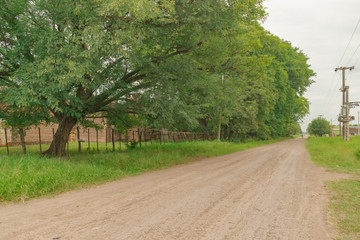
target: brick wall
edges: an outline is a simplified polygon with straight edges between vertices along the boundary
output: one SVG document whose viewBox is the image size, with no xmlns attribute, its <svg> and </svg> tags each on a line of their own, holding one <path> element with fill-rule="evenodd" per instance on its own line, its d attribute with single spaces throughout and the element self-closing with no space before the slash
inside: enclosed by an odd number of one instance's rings
<svg viewBox="0 0 360 240">
<path fill-rule="evenodd" d="M 53 135 L 57 130 L 58 124 L 51 124 L 49 125 L 41 125 L 36 127 L 32 127 L 26 131 L 25 140 L 26 144 L 39 144 L 39 129 L 40 127 L 41 143 L 51 143 L 53 139 Z M 79 133 L 80 139 L 86 142 L 90 139 L 90 142 L 98 142 L 112 142 L 112 129 L 104 127 L 105 128 L 97 130 L 94 128 L 88 128 L 79 127 Z M 141 129 L 135 128 L 128 131 L 128 137 L 129 141 L 133 140 L 138 141 L 139 139 L 139 130 L 142 137 L 140 138 L 144 139 L 144 134 Z M 8 142 L 12 145 L 16 145 L 20 144 L 20 136 L 17 134 L 11 134 L 11 130 L 8 130 Z M 114 141 L 125 141 L 126 134 L 120 134 L 118 130 L 114 130 Z M 69 138 L 69 142 L 77 141 L 77 128 L 75 127 L 71 132 Z M 4 129 L 0 129 L 0 141 L 4 140 L 4 143 L 1 145 L 5 145 L 5 138 L 1 132 Z"/>
</svg>

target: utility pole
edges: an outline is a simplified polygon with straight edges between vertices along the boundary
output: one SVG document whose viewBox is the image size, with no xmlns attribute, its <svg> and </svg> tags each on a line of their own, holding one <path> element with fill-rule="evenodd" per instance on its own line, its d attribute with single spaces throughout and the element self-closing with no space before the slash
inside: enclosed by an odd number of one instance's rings
<svg viewBox="0 0 360 240">
<path fill-rule="evenodd" d="M 354 66 L 351 67 L 346 67 L 336 68 L 335 71 L 336 72 L 340 70 L 342 71 L 342 87 L 340 91 L 344 92 L 343 93 L 343 99 L 341 111 L 341 116 L 339 116 L 339 122 L 343 122 L 343 128 L 344 126 L 343 133 L 343 138 L 345 141 L 349 141 L 349 122 L 355 119 L 353 118 L 355 117 L 349 116 L 350 105 L 349 102 L 349 86 L 345 86 L 345 72 L 346 70 L 350 70 L 350 71 L 354 69 Z"/>
<path fill-rule="evenodd" d="M 339 120 L 339 136 L 342 136 L 342 130 L 341 123 Z M 338 119 L 341 115 L 340 113 L 338 116 Z"/>
</svg>

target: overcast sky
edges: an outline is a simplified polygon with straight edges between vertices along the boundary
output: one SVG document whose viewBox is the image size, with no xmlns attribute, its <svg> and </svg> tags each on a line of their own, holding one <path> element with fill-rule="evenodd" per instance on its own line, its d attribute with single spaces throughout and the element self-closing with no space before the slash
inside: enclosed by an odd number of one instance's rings
<svg viewBox="0 0 360 240">
<path fill-rule="evenodd" d="M 346 66 L 355 66 L 355 70 L 346 72 L 347 76 L 346 85 L 350 86 L 349 93 L 350 101 L 360 101 L 360 23 L 354 35 L 354 31 L 360 19 L 360 0 L 267 0 L 265 3 L 268 15 L 267 20 L 263 23 L 264 28 L 283 39 L 291 42 L 293 46 L 301 49 L 309 58 L 308 62 L 317 75 L 314 79 L 316 82 L 310 86 L 305 96 L 310 102 L 310 114 L 303 120 L 302 129 L 305 130 L 309 122 L 313 119 L 321 115 L 328 120 L 332 120 L 333 124 L 338 124 L 337 116 L 340 112 L 340 106 L 342 103 L 342 94 L 339 90 L 341 87 L 341 71 L 335 73 L 335 67 Z M 351 109 L 351 115 L 357 119 L 350 124 L 357 124 L 360 107 Z M 352 35 L 353 37 L 346 52 L 345 51 Z M 341 59 L 345 52 L 345 56 Z"/>
</svg>

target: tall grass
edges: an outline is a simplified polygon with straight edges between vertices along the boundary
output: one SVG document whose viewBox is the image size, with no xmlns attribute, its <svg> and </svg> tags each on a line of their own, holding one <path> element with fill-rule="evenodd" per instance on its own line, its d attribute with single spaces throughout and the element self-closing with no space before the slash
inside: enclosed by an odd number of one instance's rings
<svg viewBox="0 0 360 240">
<path fill-rule="evenodd" d="M 70 150 L 71 156 L 60 158 L 47 158 L 33 152 L 31 150 L 38 151 L 36 146 L 30 149 L 29 154 L 23 155 L 14 153 L 9 156 L 4 155 L 0 157 L 0 202 L 13 201 L 21 201 L 44 196 L 52 196 L 67 191 L 84 187 L 95 184 L 99 184 L 128 176 L 140 174 L 144 172 L 168 167 L 192 161 L 196 158 L 201 157 L 209 157 L 222 155 L 243 150 L 273 142 L 279 141 L 284 139 L 277 139 L 266 141 L 257 141 L 245 143 L 213 142 L 194 142 L 174 143 L 147 145 L 133 150 L 110 152 L 77 153 L 76 146 L 73 146 Z"/>
<path fill-rule="evenodd" d="M 310 154 L 313 161 L 320 166 L 323 166 L 339 172 L 352 172 L 357 173 L 360 169 L 360 160 L 356 155 L 360 148 L 360 136 L 350 138 L 352 139 L 348 142 L 344 141 L 341 137 L 334 137 L 320 138 L 312 137 L 307 140 L 306 146 Z"/>
<path fill-rule="evenodd" d="M 309 138 L 306 143 L 307 148 L 313 161 L 320 166 L 328 167 L 330 169 L 339 172 L 344 172 L 353 174 L 353 179 L 347 179 L 339 181 L 333 181 L 326 184 L 332 193 L 332 196 L 330 206 L 330 212 L 333 217 L 335 226 L 340 236 L 339 239 L 360 240 L 360 156 L 360 136 L 356 136 L 351 138 L 349 142 L 343 141 L 341 137 L 329 138 Z"/>
</svg>

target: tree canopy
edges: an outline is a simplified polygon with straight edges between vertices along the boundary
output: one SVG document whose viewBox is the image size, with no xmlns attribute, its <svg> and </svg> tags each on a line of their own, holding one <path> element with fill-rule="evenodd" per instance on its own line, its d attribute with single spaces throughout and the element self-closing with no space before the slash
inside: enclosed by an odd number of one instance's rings
<svg viewBox="0 0 360 240">
<path fill-rule="evenodd" d="M 8 116 L 22 109 L 41 109 L 43 121 L 54 117 L 59 126 L 47 154 L 58 155 L 65 153 L 65 144 L 72 128 L 78 123 L 90 117 L 106 117 L 114 124 L 128 121 L 128 113 L 139 115 L 147 125 L 179 130 L 215 132 L 220 125 L 227 138 L 234 136 L 243 138 L 250 137 L 268 138 L 272 136 L 288 134 L 288 128 L 302 118 L 308 112 L 308 102 L 302 95 L 311 83 L 310 78 L 315 74 L 308 68 L 306 56 L 299 50 L 267 32 L 258 25 L 265 15 L 261 0 L 236 0 L 220 1 L 174 0 L 156 1 L 140 0 L 130 1 L 122 0 L 56 1 L 0 0 L 0 89 L 1 101 L 7 108 Z M 28 115 L 35 113 L 28 110 Z"/>
<path fill-rule="evenodd" d="M 307 131 L 309 134 L 318 136 L 320 137 L 324 135 L 325 134 L 329 134 L 330 132 L 330 123 L 325 119 L 320 117 L 311 121 L 308 126 Z"/>
</svg>

